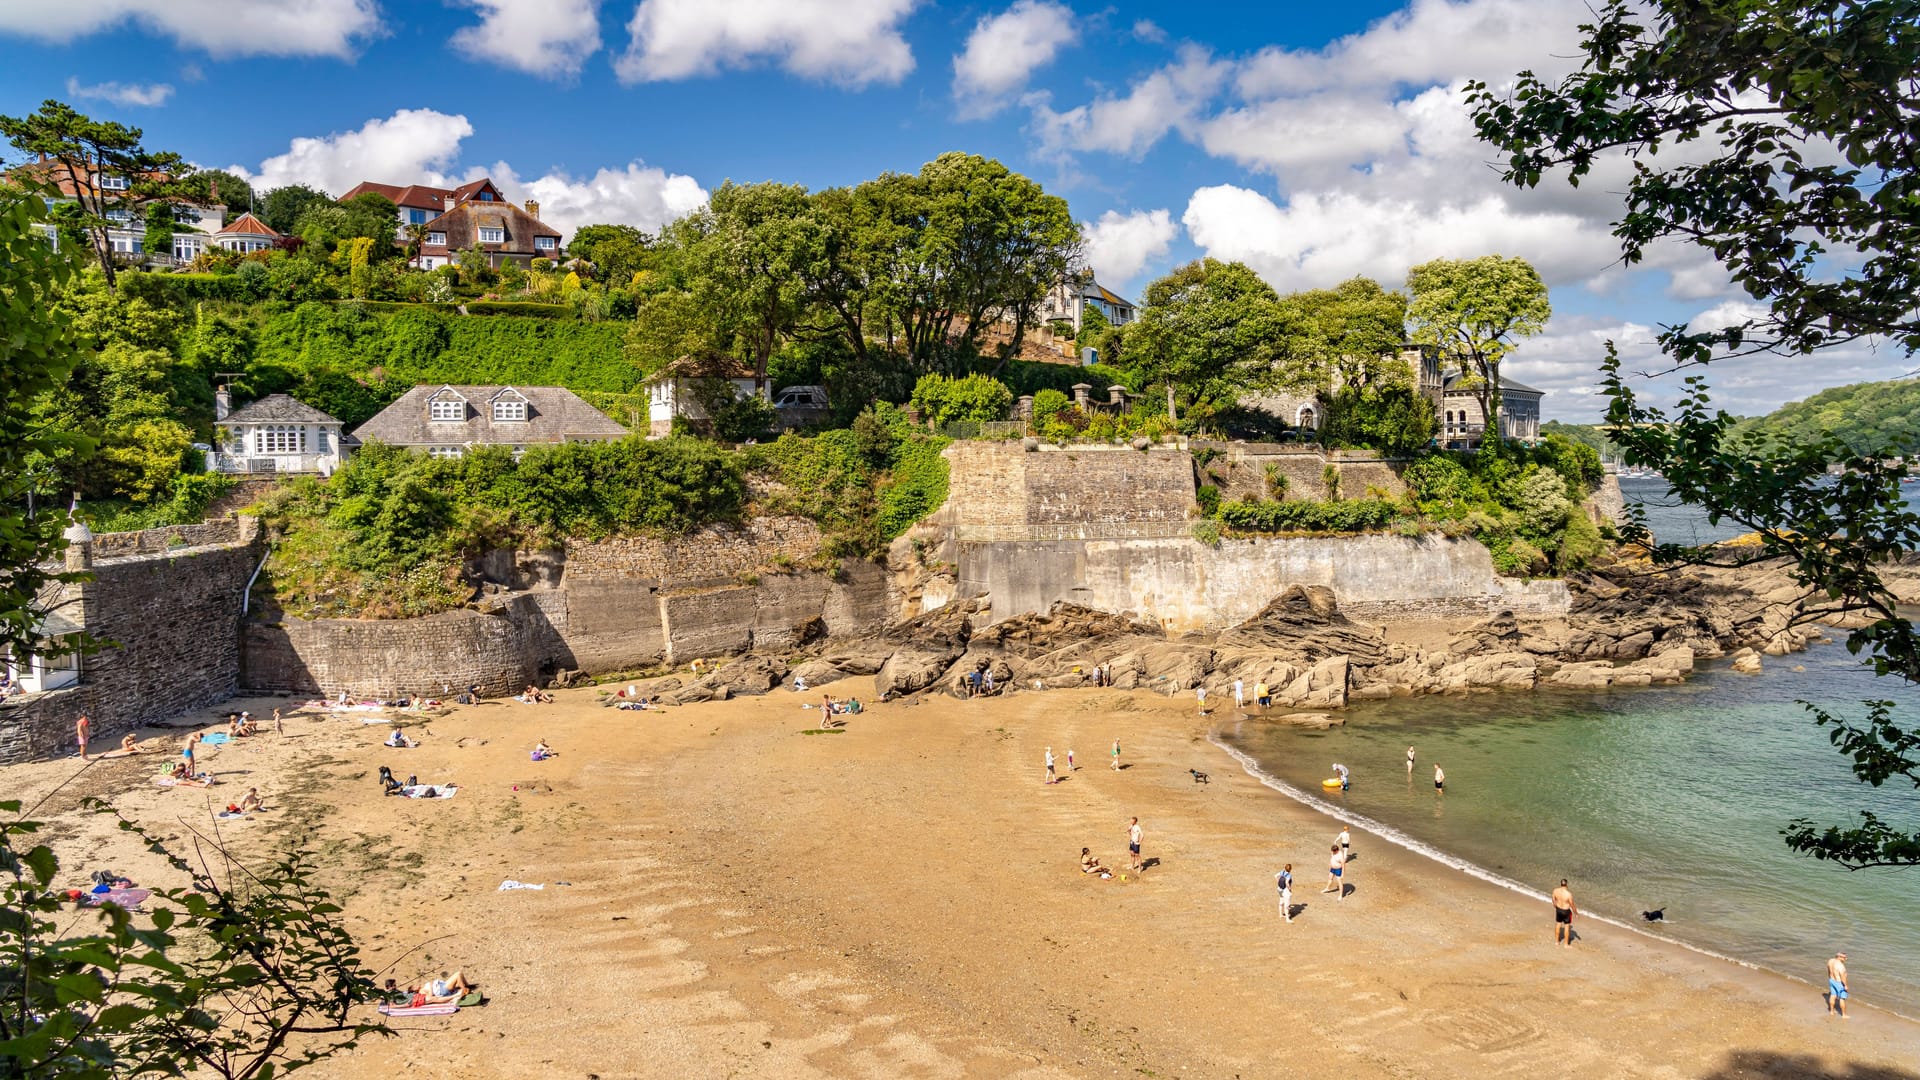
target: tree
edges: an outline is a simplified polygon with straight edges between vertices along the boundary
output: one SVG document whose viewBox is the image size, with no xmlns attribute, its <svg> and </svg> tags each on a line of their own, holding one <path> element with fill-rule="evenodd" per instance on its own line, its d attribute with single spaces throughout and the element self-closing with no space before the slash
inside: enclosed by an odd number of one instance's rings
<svg viewBox="0 0 1920 1080">
<path fill-rule="evenodd" d="M 78 212 L 71 223 L 85 234 L 103 271 L 110 292 L 116 285 L 110 231 L 116 224 L 107 217 L 110 209 L 136 214 L 149 203 L 162 200 L 190 200 L 199 193 L 185 178 L 190 170 L 178 153 L 149 151 L 141 145 L 143 130 L 108 121 L 96 121 L 55 100 L 47 99 L 36 113 L 25 117 L 0 116 L 0 133 L 21 151 L 39 159 L 24 169 L 58 187 L 60 197 L 71 199 Z"/>
<path fill-rule="evenodd" d="M 240 176 L 221 170 L 201 170 L 192 174 L 190 179 L 203 191 L 207 205 L 222 205 L 227 208 L 229 221 L 244 212 L 254 212 L 255 194 L 249 182 Z"/>
<path fill-rule="evenodd" d="M 1513 349 L 1515 340 L 1539 333 L 1551 313 L 1546 286 L 1532 266 L 1518 257 L 1490 255 L 1470 260 L 1435 260 L 1410 269 L 1407 284 L 1412 297 L 1407 311 L 1413 342 L 1439 347 L 1446 361 L 1457 365 L 1480 401 L 1486 426 L 1482 447 L 1497 444 L 1501 360 Z"/>
<path fill-rule="evenodd" d="M 1165 387 L 1170 416 L 1177 417 L 1179 398 L 1208 412 L 1235 403 L 1244 392 L 1272 380 L 1281 328 L 1277 294 L 1246 265 L 1207 258 L 1186 264 L 1149 285 L 1139 318 L 1128 328 L 1127 357 L 1145 386 L 1159 384 Z"/>
<path fill-rule="evenodd" d="M 1406 339 L 1407 299 L 1404 294 L 1387 290 L 1370 278 L 1355 277 L 1329 290 L 1302 291 L 1279 298 L 1279 312 L 1285 336 L 1279 361 L 1281 382 L 1294 387 L 1319 391 L 1384 384 L 1409 383 L 1411 374 L 1398 355 Z"/>
<path fill-rule="evenodd" d="M 295 184 L 272 189 L 260 196 L 255 214 L 268 226 L 285 235 L 293 235 L 297 230 L 300 217 L 311 205 L 334 205 L 334 200 L 325 191 L 305 185 Z"/>
<path fill-rule="evenodd" d="M 144 253 L 170 256 L 173 249 L 173 237 L 176 231 L 176 210 L 172 202 L 155 202 L 145 208 L 145 229 L 142 239 L 142 249 Z"/>
<path fill-rule="evenodd" d="M 1910 0 L 1863 4 L 1840 0 L 1608 1 L 1583 27 L 1582 68 L 1553 84 L 1523 71 L 1510 92 L 1471 83 L 1467 95 L 1480 136 L 1501 151 L 1504 180 L 1527 188 L 1556 173 L 1576 185 L 1596 168 L 1626 162 L 1624 207 L 1613 225 L 1625 263 L 1639 262 L 1654 244 L 1675 240 L 1703 249 L 1752 300 L 1753 315 L 1731 326 L 1696 331 L 1683 324 L 1662 329 L 1659 346 L 1679 368 L 1762 351 L 1798 358 L 1866 336 L 1881 336 L 1908 354 L 1920 345 L 1920 226 L 1914 116 L 1920 112 L 1920 7 Z M 1669 412 L 1642 404 L 1610 344 L 1603 368 L 1612 438 L 1629 464 L 1658 468 L 1680 497 L 1757 532 L 1761 542 L 1744 559 L 1784 559 L 1810 599 L 1807 618 L 1855 611 L 1848 648 L 1869 653 L 1877 674 L 1920 679 L 1920 637 L 1880 577 L 1880 567 L 1920 547 L 1920 516 L 1908 510 L 1898 488 L 1905 470 L 1886 446 L 1853 446 L 1828 437 L 1775 445 L 1733 437 L 1734 418 L 1713 408 L 1703 376 L 1691 376 L 1679 405 Z M 1920 865 L 1920 827 L 1863 814 L 1843 825 L 1796 820 L 1783 831 L 1790 848 L 1849 867 Z M 1873 701 L 1860 722 L 1813 710 L 1860 780 L 1876 786 L 1902 777 L 1920 787 L 1920 734 L 1896 724 L 1889 701 Z M 1708 552 L 1662 544 L 1655 557 L 1667 565 L 1714 559 Z M 1689 152 L 1660 159 L 1661 147 L 1682 144 Z"/>
<path fill-rule="evenodd" d="M 757 390 L 765 392 L 769 359 L 780 341 L 791 332 L 803 309 L 804 284 L 800 274 L 818 243 L 819 224 L 809 209 L 805 190 L 797 186 L 766 183 L 742 186 L 726 183 L 713 193 L 708 208 L 688 220 L 680 234 L 689 238 L 681 263 L 693 297 L 723 339 L 737 339 L 754 372 Z"/>
<path fill-rule="evenodd" d="M 936 374 L 921 376 L 914 388 L 910 402 L 936 428 L 959 422 L 992 422 L 1005 420 L 1013 403 L 1013 395 L 1006 386 L 990 376 L 975 374 L 955 379 Z"/>
<path fill-rule="evenodd" d="M 1432 401 L 1408 385 L 1364 386 L 1346 385 L 1326 397 L 1326 416 L 1320 428 L 1320 441 L 1330 447 L 1365 446 L 1396 456 L 1412 456 L 1431 445 L 1437 429 L 1437 419 Z"/>
<path fill-rule="evenodd" d="M 638 228 L 620 223 L 581 226 L 566 247 L 570 256 L 585 259 L 594 265 L 603 281 L 613 283 L 630 281 L 634 273 L 649 268 L 652 238 Z"/>
<path fill-rule="evenodd" d="M 390 199 L 375 192 L 365 192 L 339 204 L 345 212 L 345 227 L 339 238 L 346 239 L 358 237 L 376 241 L 373 252 L 376 259 L 393 250 L 399 227 L 398 209 Z"/>
<path fill-rule="evenodd" d="M 74 277 L 75 259 L 72 249 L 53 250 L 38 230 L 48 219 L 42 190 L 0 187 L 0 650 L 16 656 L 51 652 L 42 629 L 45 613 L 38 599 L 46 586 L 73 578 L 50 567 L 66 544 L 61 534 L 69 522 L 61 507 L 35 504 L 34 496 L 45 482 L 43 462 L 56 458 L 82 458 L 92 451 L 92 441 L 44 422 L 34 404 L 64 384 L 84 357 L 69 315 L 54 308 L 55 292 Z"/>
</svg>

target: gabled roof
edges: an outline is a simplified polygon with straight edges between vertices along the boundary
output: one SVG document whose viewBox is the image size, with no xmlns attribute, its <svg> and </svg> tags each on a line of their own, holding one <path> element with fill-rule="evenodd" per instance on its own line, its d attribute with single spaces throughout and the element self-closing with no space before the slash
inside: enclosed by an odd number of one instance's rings
<svg viewBox="0 0 1920 1080">
<path fill-rule="evenodd" d="M 490 192 L 495 202 L 506 202 L 505 197 L 489 178 L 484 177 L 452 189 L 451 196 L 455 203 L 464 202 L 470 199 L 475 199 L 483 191 Z"/>
<path fill-rule="evenodd" d="M 275 393 L 249 403 L 216 422 L 217 426 L 263 423 L 341 424 L 339 420 L 284 393 Z"/>
<path fill-rule="evenodd" d="M 344 194 L 339 201 L 344 203 L 364 193 L 374 193 L 384 196 L 397 206 L 425 209 L 437 214 L 442 212 L 453 203 L 451 190 L 425 185 L 396 185 L 363 181 Z"/>
<path fill-rule="evenodd" d="M 1511 392 L 1544 396 L 1544 391 L 1521 384 L 1502 375 L 1499 381 L 1503 393 Z M 1456 390 L 1456 384 L 1466 379 L 1462 373 L 1454 372 L 1445 377 L 1444 388 L 1445 392 L 1471 392 L 1468 388 L 1460 387 Z"/>
<path fill-rule="evenodd" d="M 254 235 L 277 238 L 281 235 L 249 212 L 241 215 L 224 226 L 217 235 L 238 234 Z"/>
<path fill-rule="evenodd" d="M 472 247 L 478 241 L 479 229 L 484 227 L 501 228 L 503 241 L 480 244 L 485 251 L 531 256 L 557 254 L 557 242 L 562 234 L 511 202 L 492 202 L 469 200 L 459 204 L 428 223 L 426 230 L 445 234 L 445 243 L 423 245 L 422 254 L 445 255 Z M 555 248 L 542 250 L 534 244 L 537 236 L 551 236 L 556 242 Z"/>
<path fill-rule="evenodd" d="M 357 440 L 416 447 L 483 445 L 521 445 L 621 438 L 628 430 L 567 389 L 559 387 L 483 385 L 422 385 L 417 385 L 352 433 Z M 470 402 L 486 402 L 510 388 L 529 401 L 527 420 L 493 422 L 490 408 L 471 408 L 465 421 L 431 421 L 428 415 L 427 400 L 442 391 L 451 390 Z"/>
</svg>

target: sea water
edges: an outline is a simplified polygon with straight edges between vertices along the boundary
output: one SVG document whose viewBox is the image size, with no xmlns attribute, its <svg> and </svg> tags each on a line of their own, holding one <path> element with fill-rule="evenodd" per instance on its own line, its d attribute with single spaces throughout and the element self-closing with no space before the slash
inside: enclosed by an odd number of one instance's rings
<svg viewBox="0 0 1920 1080">
<path fill-rule="evenodd" d="M 1698 506 L 1680 501 L 1663 479 L 1655 477 L 1621 477 L 1619 482 L 1626 503 L 1641 507 L 1646 525 L 1659 542 L 1692 545 L 1702 545 L 1729 539 L 1751 531 L 1743 525 L 1724 519 L 1718 523 L 1711 522 L 1706 512 Z M 1908 510 L 1920 510 L 1920 486 L 1909 486 L 1904 489 Z"/>
<path fill-rule="evenodd" d="M 1314 732 L 1252 718 L 1224 725 L 1217 737 L 1299 797 L 1376 822 L 1411 845 L 1539 895 L 1567 877 L 1583 910 L 1639 925 L 1641 911 L 1664 907 L 1667 921 L 1649 929 L 1684 943 L 1821 984 L 1826 957 L 1846 950 L 1858 999 L 1920 1018 L 1920 869 L 1848 869 L 1794 854 L 1779 833 L 1795 817 L 1843 825 L 1864 808 L 1905 829 L 1920 823 L 1920 792 L 1902 779 L 1877 789 L 1860 783 L 1797 698 L 1859 718 L 1864 698 L 1894 699 L 1909 723 L 1920 723 L 1920 689 L 1874 676 L 1840 645 L 1825 644 L 1789 657 L 1768 658 L 1762 675 L 1735 674 L 1722 662 L 1707 664 L 1686 685 L 1593 692 L 1513 692 L 1355 704 L 1342 727 Z M 1351 768 L 1350 791 L 1322 791 L 1334 761 Z M 1320 866 L 1313 851 L 1273 853 L 1301 865 Z M 1435 794 L 1431 770 L 1444 766 L 1447 791 Z M 1354 869 L 1365 882 L 1364 839 Z M 1411 774 L 1404 764 L 1409 744 L 1418 756 Z"/>
</svg>

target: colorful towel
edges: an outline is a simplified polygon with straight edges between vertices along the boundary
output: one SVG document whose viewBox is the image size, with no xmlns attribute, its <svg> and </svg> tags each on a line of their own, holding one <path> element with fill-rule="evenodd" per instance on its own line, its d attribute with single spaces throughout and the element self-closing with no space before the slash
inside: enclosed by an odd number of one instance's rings
<svg viewBox="0 0 1920 1080">
<path fill-rule="evenodd" d="M 383 1004 L 378 1007 L 378 1012 L 385 1016 L 396 1017 L 451 1015 L 459 1011 L 459 1007 L 451 1003 L 417 1006 L 407 1006 Z"/>
<path fill-rule="evenodd" d="M 450 799 L 456 795 L 458 789 L 457 785 L 410 785 L 402 788 L 402 793 L 409 798 L 429 798 Z M 436 793 L 432 796 L 423 794 L 430 789 Z"/>
<path fill-rule="evenodd" d="M 164 787 L 181 786 L 203 788 L 212 786 L 214 782 L 212 779 L 190 778 L 182 779 L 169 776 L 160 776 L 155 778 L 156 783 Z"/>
<path fill-rule="evenodd" d="M 200 743 L 207 745 L 221 745 L 231 741 L 231 737 L 225 733 L 212 733 L 201 736 Z"/>
<path fill-rule="evenodd" d="M 110 902 L 128 910 L 138 909 L 144 901 L 152 895 L 151 890 L 139 888 L 109 890 L 108 892 L 91 894 L 83 898 L 82 903 L 86 906 L 97 906 Z"/>
</svg>

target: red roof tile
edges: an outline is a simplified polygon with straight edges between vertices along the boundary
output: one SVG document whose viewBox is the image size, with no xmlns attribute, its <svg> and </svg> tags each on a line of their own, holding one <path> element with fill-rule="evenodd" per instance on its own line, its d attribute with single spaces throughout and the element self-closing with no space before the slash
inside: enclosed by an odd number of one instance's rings
<svg viewBox="0 0 1920 1080">
<path fill-rule="evenodd" d="M 281 235 L 250 213 L 244 213 L 219 230 L 219 235 L 232 234 L 243 234 L 277 237 Z"/>
</svg>

